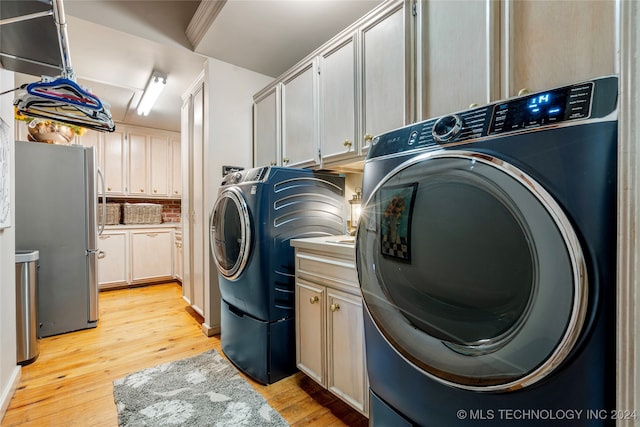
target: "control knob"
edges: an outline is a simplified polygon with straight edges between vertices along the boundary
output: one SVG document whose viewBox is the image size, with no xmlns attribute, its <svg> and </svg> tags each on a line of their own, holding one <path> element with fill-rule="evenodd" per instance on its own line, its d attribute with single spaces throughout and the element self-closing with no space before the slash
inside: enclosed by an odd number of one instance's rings
<svg viewBox="0 0 640 427">
<path fill-rule="evenodd" d="M 435 141 L 439 143 L 444 143 L 453 140 L 460 132 L 462 130 L 463 122 L 461 117 L 457 115 L 448 115 L 440 118 L 434 123 L 432 130 L 432 135 Z"/>
</svg>

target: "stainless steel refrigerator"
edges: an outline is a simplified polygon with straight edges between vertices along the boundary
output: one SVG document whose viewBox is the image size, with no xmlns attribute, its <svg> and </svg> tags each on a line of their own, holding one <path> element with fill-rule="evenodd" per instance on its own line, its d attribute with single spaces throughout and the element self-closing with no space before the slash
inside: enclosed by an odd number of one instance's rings
<svg viewBox="0 0 640 427">
<path fill-rule="evenodd" d="M 39 338 L 88 328 L 96 327 L 98 319 L 97 246 L 97 172 L 94 149 L 77 145 L 65 146 L 42 143 L 17 141 L 15 145 L 15 199 L 16 217 L 15 226 L 16 250 L 38 250 L 40 255 L 39 265 L 38 308 Z"/>
</svg>

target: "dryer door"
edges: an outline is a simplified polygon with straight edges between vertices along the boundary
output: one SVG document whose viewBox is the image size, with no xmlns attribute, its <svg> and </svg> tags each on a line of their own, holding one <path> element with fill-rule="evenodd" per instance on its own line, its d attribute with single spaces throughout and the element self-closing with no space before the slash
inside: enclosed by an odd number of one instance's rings
<svg viewBox="0 0 640 427">
<path fill-rule="evenodd" d="M 548 193 L 530 177 L 511 165 L 485 154 L 460 151 L 437 151 L 413 158 L 392 171 L 375 189 L 363 208 L 357 239 L 357 267 L 366 308 L 383 336 L 405 359 L 437 380 L 460 388 L 481 391 L 513 390 L 533 384 L 546 376 L 562 362 L 575 344 L 583 325 L 588 294 L 585 261 L 577 238 L 563 211 Z"/>
<path fill-rule="evenodd" d="M 242 273 L 250 254 L 252 233 L 251 228 L 250 217 L 246 201 L 240 189 L 236 187 L 230 187 L 225 189 L 219 194 L 210 217 L 210 244 L 214 260 L 220 273 L 231 280 L 235 279 Z"/>
</svg>

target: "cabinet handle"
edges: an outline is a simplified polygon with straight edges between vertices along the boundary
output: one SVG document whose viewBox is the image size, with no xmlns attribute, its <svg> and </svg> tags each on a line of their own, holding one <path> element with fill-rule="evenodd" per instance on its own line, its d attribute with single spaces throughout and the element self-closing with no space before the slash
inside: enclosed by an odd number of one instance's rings
<svg viewBox="0 0 640 427">
<path fill-rule="evenodd" d="M 155 189 L 152 191 L 155 193 L 157 193 L 157 190 Z"/>
<path fill-rule="evenodd" d="M 350 150 L 353 144 L 351 140 L 347 139 L 345 139 L 343 143 L 343 146 L 347 148 L 347 150 Z"/>
<path fill-rule="evenodd" d="M 100 235 L 99 238 L 101 240 L 105 240 L 110 238 L 112 236 L 108 235 Z"/>
<path fill-rule="evenodd" d="M 368 143 L 372 141 L 373 137 L 373 135 L 367 133 L 367 134 L 364 135 L 364 139 L 365 143 Z"/>
<path fill-rule="evenodd" d="M 102 259 L 106 257 L 106 253 L 103 251 L 99 251 L 97 255 L 98 260 L 99 259 Z"/>
<path fill-rule="evenodd" d="M 146 233 L 146 236 L 151 237 L 155 237 L 159 234 L 157 233 Z"/>
<path fill-rule="evenodd" d="M 339 304 L 335 303 L 330 305 L 330 310 L 333 312 L 335 312 L 339 310 L 340 308 Z"/>
<path fill-rule="evenodd" d="M 469 106 L 469 108 L 474 108 L 479 106 L 479 104 L 477 103 L 471 103 Z"/>
<path fill-rule="evenodd" d="M 111 187 L 108 187 L 107 190 L 110 191 L 111 191 Z"/>
<path fill-rule="evenodd" d="M 310 298 L 310 303 L 313 304 L 319 301 L 319 297 L 317 296 L 313 296 L 311 297 Z"/>
<path fill-rule="evenodd" d="M 527 88 L 523 88 L 519 90 L 518 95 L 518 96 L 525 95 L 530 93 L 530 90 Z"/>
<path fill-rule="evenodd" d="M 271 163 L 270 161 L 270 166 L 276 166 L 277 163 L 273 161 Z"/>
<path fill-rule="evenodd" d="M 178 190 L 174 190 L 174 194 L 178 194 Z"/>
<path fill-rule="evenodd" d="M 140 189 L 140 192 L 144 192 L 144 189 Z"/>
<path fill-rule="evenodd" d="M 287 158 L 283 158 L 283 162 L 284 164 L 288 164 L 289 163 L 289 159 Z"/>
</svg>

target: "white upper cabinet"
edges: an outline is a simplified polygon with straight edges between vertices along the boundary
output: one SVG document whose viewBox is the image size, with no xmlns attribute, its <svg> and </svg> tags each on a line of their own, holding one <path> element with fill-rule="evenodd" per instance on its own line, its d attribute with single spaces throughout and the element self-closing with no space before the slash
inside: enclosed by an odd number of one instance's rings
<svg viewBox="0 0 640 427">
<path fill-rule="evenodd" d="M 286 166 L 307 167 L 319 164 L 318 151 L 318 85 L 317 60 L 314 59 L 294 69 L 283 79 L 281 88 L 282 94 L 282 165 Z"/>
<path fill-rule="evenodd" d="M 507 77 L 503 89 L 502 97 L 512 97 L 524 88 L 534 92 L 616 73 L 616 1 L 562 1 L 558 2 L 510 1 L 503 2 L 503 18 L 505 22 L 501 39 L 506 41 L 502 47 L 507 61 L 504 73 Z"/>
<path fill-rule="evenodd" d="M 269 86 L 254 97 L 253 113 L 254 117 L 254 155 L 253 159 L 255 167 L 280 165 L 280 134 L 281 130 L 280 123 L 280 83 L 276 83 Z"/>
<path fill-rule="evenodd" d="M 149 189 L 148 184 L 148 172 L 149 168 L 148 159 L 148 137 L 143 134 L 130 132 L 128 135 L 128 142 L 129 166 L 128 170 L 129 176 L 129 194 L 142 195 L 146 195 Z"/>
<path fill-rule="evenodd" d="M 419 117 L 426 119 L 466 109 L 473 103 L 485 104 L 499 96 L 498 80 L 492 80 L 497 74 L 499 67 L 499 52 L 497 44 L 499 33 L 499 3 L 491 0 L 468 0 L 464 1 L 452 1 L 418 2 L 421 21 L 420 69 L 418 84 L 422 101 Z"/>
<path fill-rule="evenodd" d="M 419 77 L 417 81 L 420 100 L 418 118 L 425 119 L 466 109 L 473 103 L 482 104 L 517 96 L 521 90 L 539 91 L 616 73 L 615 1 L 553 2 L 521 1 L 463 0 L 453 1 L 417 2 L 422 37 L 418 40 L 420 55 L 418 63 Z"/>
<path fill-rule="evenodd" d="M 93 147 L 95 155 L 95 161 L 96 167 L 102 170 L 104 169 L 103 160 L 103 150 L 104 144 L 103 139 L 100 132 L 92 130 L 88 130 L 81 136 L 76 136 L 76 143 L 82 145 L 86 147 Z"/>
<path fill-rule="evenodd" d="M 413 38 L 409 36 L 415 26 L 406 22 L 415 20 L 410 3 L 399 0 L 393 0 L 384 3 L 315 51 L 260 92 L 254 96 L 254 167 L 274 164 L 299 167 L 315 167 L 357 160 L 363 156 L 373 135 L 406 124 L 415 117 L 414 74 L 412 66 L 414 62 Z"/>
<path fill-rule="evenodd" d="M 345 37 L 337 40 L 335 44 L 328 46 L 327 50 L 320 54 L 320 134 L 322 161 L 327 162 L 337 161 L 357 155 L 359 150 L 357 126 L 357 119 L 359 110 L 358 89 L 356 85 L 357 77 L 356 55 L 357 33 L 353 32 Z"/>
<path fill-rule="evenodd" d="M 104 175 L 106 186 L 106 196 L 121 196 L 127 193 L 126 183 L 127 147 L 126 133 L 117 128 L 114 132 L 102 134 L 104 139 Z"/>
<path fill-rule="evenodd" d="M 181 194 L 181 142 L 179 133 L 122 125 L 118 125 L 115 132 L 99 132 L 89 131 L 78 139 L 79 144 L 96 147 L 98 165 L 103 170 L 105 179 L 106 195 L 111 197 L 180 198 Z"/>
<path fill-rule="evenodd" d="M 170 156 L 172 152 L 170 144 L 170 138 L 166 136 L 151 136 L 149 143 L 149 183 L 150 195 L 154 197 L 163 196 L 165 197 L 170 196 L 169 189 L 169 179 L 173 173 L 168 173 L 171 167 Z"/>
<path fill-rule="evenodd" d="M 411 8 L 403 2 L 392 2 L 393 7 L 387 8 L 374 15 L 361 27 L 362 77 L 362 152 L 368 149 L 371 138 L 376 135 L 402 126 L 413 120 L 412 71 L 412 44 L 409 37 L 410 25 L 404 25 L 414 16 L 405 8 Z"/>
<path fill-rule="evenodd" d="M 171 163 L 171 197 L 180 197 L 182 193 L 182 173 L 181 150 L 181 141 L 179 136 L 170 137 L 171 153 L 170 157 Z"/>
</svg>

